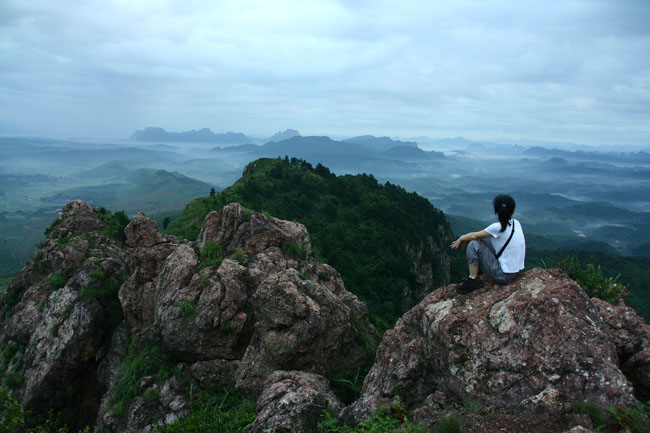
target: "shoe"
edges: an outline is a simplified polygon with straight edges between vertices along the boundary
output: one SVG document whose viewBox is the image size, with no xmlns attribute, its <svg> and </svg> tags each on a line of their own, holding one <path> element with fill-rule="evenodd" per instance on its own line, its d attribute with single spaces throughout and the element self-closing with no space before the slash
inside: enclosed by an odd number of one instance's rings
<svg viewBox="0 0 650 433">
<path fill-rule="evenodd" d="M 466 294 L 478 289 L 483 286 L 483 281 L 478 277 L 474 279 L 470 278 L 464 278 L 461 282 L 456 288 L 457 293 L 462 294 Z"/>
</svg>

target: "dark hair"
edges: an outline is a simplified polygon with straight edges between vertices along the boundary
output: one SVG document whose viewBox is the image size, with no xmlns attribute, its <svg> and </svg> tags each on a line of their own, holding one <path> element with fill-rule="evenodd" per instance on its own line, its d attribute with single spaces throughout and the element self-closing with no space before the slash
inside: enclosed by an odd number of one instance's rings
<svg viewBox="0 0 650 433">
<path fill-rule="evenodd" d="M 493 200 L 494 211 L 498 216 L 499 221 L 501 224 L 501 232 L 504 232 L 514 212 L 515 208 L 515 203 L 514 199 L 510 196 L 506 194 L 498 194 Z"/>
</svg>

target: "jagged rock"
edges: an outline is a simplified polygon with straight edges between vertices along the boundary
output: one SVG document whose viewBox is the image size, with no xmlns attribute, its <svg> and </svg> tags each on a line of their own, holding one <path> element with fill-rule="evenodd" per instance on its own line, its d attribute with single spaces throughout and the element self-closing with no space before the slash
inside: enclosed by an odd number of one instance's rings
<svg viewBox="0 0 650 433">
<path fill-rule="evenodd" d="M 225 206 L 219 211 L 210 212 L 206 217 L 202 228 L 197 240 L 197 245 L 200 249 L 207 242 L 214 242 L 223 246 L 227 254 L 231 254 L 238 250 L 251 254 L 261 253 L 271 247 L 281 247 L 286 244 L 292 243 L 302 246 L 308 255 L 312 252 L 308 233 L 304 225 L 267 216 L 262 213 L 253 213 L 244 208 L 238 203 L 232 203 Z"/>
<path fill-rule="evenodd" d="M 257 416 L 254 422 L 244 428 L 243 433 L 314 431 L 320 416 L 323 412 L 338 413 L 343 406 L 336 396 L 330 391 L 328 382 L 324 377 L 314 374 L 297 371 L 276 371 L 266 379 L 263 391 L 257 402 Z"/>
<path fill-rule="evenodd" d="M 115 292 L 127 270 L 121 243 L 102 232 L 105 225 L 94 211 L 84 202 L 75 201 L 65 206 L 48 232 L 49 236 L 13 283 L 13 289 L 27 285 L 15 306 L 8 313 L 2 327 L 2 339 L 25 346 L 21 369 L 24 380 L 19 392 L 23 406 L 42 418 L 48 415 L 45 408 L 61 411 L 62 419 L 74 427 L 92 422 L 105 389 L 98 377 L 98 365 L 101 360 L 101 350 L 114 328 L 112 314 L 120 314 Z M 118 310 L 113 309 L 117 303 Z"/>
<path fill-rule="evenodd" d="M 142 213 L 139 212 L 134 216 L 130 222 L 125 228 L 126 242 L 128 246 L 133 248 L 138 247 L 144 247 L 149 248 L 161 243 L 166 242 L 166 237 L 164 236 L 158 231 L 156 222 L 147 217 Z"/>
<path fill-rule="evenodd" d="M 239 361 L 235 360 L 214 359 L 207 361 L 198 361 L 194 363 L 189 367 L 191 375 L 199 384 L 203 388 L 213 387 L 219 385 L 235 386 L 235 377 L 236 371 L 239 366 Z"/>
<path fill-rule="evenodd" d="M 631 308 L 623 305 L 614 306 L 598 298 L 593 298 L 592 302 L 598 309 L 600 316 L 608 326 L 613 337 L 622 371 L 633 384 L 636 397 L 641 401 L 650 401 L 650 326 Z"/>
<path fill-rule="evenodd" d="M 423 406 L 431 394 L 443 391 L 454 402 L 470 396 L 491 406 L 516 410 L 562 411 L 571 400 L 586 398 L 605 406 L 635 403 L 631 385 L 619 368 L 615 345 L 607 326 L 600 317 L 598 310 L 580 287 L 559 270 L 533 269 L 509 285 L 488 287 L 464 296 L 456 295 L 455 284 L 435 291 L 400 319 L 394 329 L 387 331 L 378 350 L 375 364 L 366 378 L 360 399 L 345 410 L 345 416 L 356 421 L 366 418 L 381 405 L 399 401 L 413 409 Z"/>
<path fill-rule="evenodd" d="M 255 333 L 241 362 L 237 375 L 237 387 L 252 395 L 259 392 L 266 377 L 274 371 L 281 369 L 297 369 L 321 373 L 360 364 L 367 355 L 366 350 L 360 342 L 361 333 L 368 332 L 372 338 L 374 331 L 364 318 L 365 312 L 358 300 L 347 305 L 342 298 L 319 282 L 319 277 L 303 280 L 296 269 L 289 269 L 268 278 L 259 286 L 252 299 L 253 312 L 256 318 Z M 356 329 L 359 325 L 366 329 Z"/>
<path fill-rule="evenodd" d="M 169 255 L 177 248 L 179 242 L 175 237 L 162 235 L 157 229 L 156 223 L 141 213 L 137 213 L 125 228 L 126 242 L 128 246 L 127 253 L 127 260 L 131 272 L 130 276 L 120 289 L 119 296 L 125 317 L 132 331 L 136 334 L 154 322 L 155 310 L 156 288 L 155 280 L 161 271 Z"/>
</svg>

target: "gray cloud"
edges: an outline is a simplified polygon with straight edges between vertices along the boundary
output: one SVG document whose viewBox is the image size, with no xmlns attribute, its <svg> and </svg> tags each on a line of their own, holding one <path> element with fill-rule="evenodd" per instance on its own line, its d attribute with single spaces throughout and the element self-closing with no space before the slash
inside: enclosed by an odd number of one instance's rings
<svg viewBox="0 0 650 433">
<path fill-rule="evenodd" d="M 0 4 L 0 130 L 39 134 L 124 136 L 147 125 L 159 125 L 174 131 L 208 126 L 217 131 L 234 130 L 263 135 L 291 126 L 307 133 L 412 135 L 525 138 L 571 140 L 583 143 L 650 143 L 650 4 L 646 1 L 545 1 L 503 2 L 353 1 L 108 1 L 8 1 Z"/>
</svg>

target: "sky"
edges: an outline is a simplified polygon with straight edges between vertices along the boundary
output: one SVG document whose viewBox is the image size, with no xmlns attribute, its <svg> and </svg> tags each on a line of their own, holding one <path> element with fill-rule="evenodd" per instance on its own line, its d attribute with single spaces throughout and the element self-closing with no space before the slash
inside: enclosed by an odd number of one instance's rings
<svg viewBox="0 0 650 433">
<path fill-rule="evenodd" d="M 424 1 L 200 0 L 168 1 L 116 0 L 1 0 L 0 5 L 0 133 L 64 137 L 127 137 L 135 130 L 154 125 L 174 132 L 208 127 L 217 132 L 236 131 L 263 138 L 286 128 L 298 129 L 303 135 L 355 136 L 365 134 L 396 137 L 428 136 L 435 138 L 462 136 L 473 139 L 530 139 L 568 141 L 583 144 L 650 144 L 650 0 L 476 1 Z"/>
</svg>

